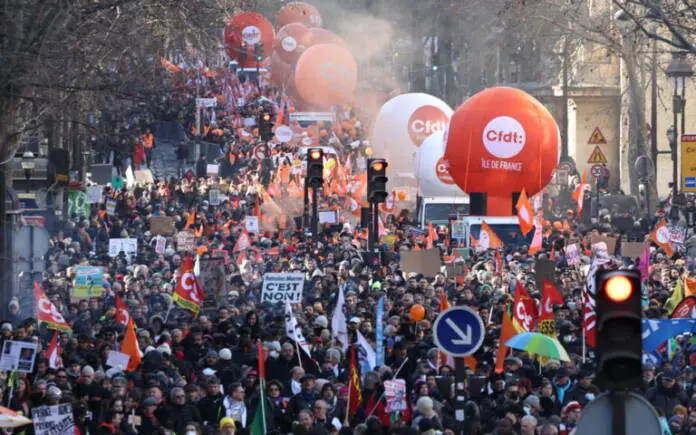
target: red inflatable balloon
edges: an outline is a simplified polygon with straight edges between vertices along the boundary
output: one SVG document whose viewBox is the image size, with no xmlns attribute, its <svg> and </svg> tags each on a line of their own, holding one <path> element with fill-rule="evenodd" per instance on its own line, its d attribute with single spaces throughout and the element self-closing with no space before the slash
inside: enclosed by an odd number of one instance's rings
<svg viewBox="0 0 696 435">
<path fill-rule="evenodd" d="M 322 27 L 322 20 L 317 8 L 310 4 L 303 2 L 290 2 L 281 8 L 276 15 L 276 23 L 279 28 L 291 23 L 301 23 L 309 27 Z"/>
<path fill-rule="evenodd" d="M 273 52 L 270 58 L 270 81 L 276 85 L 281 86 L 286 83 L 288 79 L 292 74 L 292 66 L 282 61 L 277 52 Z"/>
<path fill-rule="evenodd" d="M 348 49 L 350 48 L 346 41 L 341 37 L 330 31 L 318 28 L 313 28 L 308 30 L 308 31 L 303 38 L 302 43 L 305 49 L 320 44 L 335 44 Z"/>
<path fill-rule="evenodd" d="M 224 41 L 227 54 L 230 58 L 239 62 L 241 67 L 248 68 L 252 68 L 256 66 L 256 61 L 255 48 L 256 44 L 262 44 L 264 58 L 270 55 L 272 51 L 275 33 L 272 23 L 267 18 L 260 14 L 255 12 L 242 12 L 235 15 L 226 21 L 226 26 L 224 32 Z M 243 52 L 242 47 L 246 47 L 246 57 L 241 56 Z"/>
<path fill-rule="evenodd" d="M 279 29 L 274 42 L 274 50 L 283 61 L 290 64 L 295 64 L 305 49 L 304 43 L 304 39 L 310 30 L 304 24 L 298 23 L 291 23 Z"/>
<path fill-rule="evenodd" d="M 445 141 L 446 145 L 445 157 L 449 172 L 456 183 L 464 192 L 483 192 L 495 197 L 509 197 L 514 192 L 520 192 L 523 187 L 530 196 L 542 190 L 550 180 L 558 162 L 560 137 L 558 125 L 547 109 L 537 100 L 521 90 L 505 87 L 488 88 L 473 96 L 460 106 L 451 117 Z"/>
<path fill-rule="evenodd" d="M 300 97 L 311 104 L 323 107 L 342 104 L 352 100 L 357 80 L 357 64 L 350 51 L 343 47 L 332 44 L 320 44 L 307 49 L 300 58 L 295 69 L 295 85 Z"/>
</svg>

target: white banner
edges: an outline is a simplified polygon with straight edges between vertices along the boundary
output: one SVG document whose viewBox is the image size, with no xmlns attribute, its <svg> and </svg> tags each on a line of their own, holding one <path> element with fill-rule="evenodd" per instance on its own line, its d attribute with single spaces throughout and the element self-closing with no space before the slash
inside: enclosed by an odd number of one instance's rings
<svg viewBox="0 0 696 435">
<path fill-rule="evenodd" d="M 320 121 L 335 122 L 335 114 L 332 112 L 294 112 L 289 115 L 290 121 Z"/>
<path fill-rule="evenodd" d="M 214 107 L 218 104 L 216 98 L 196 98 L 196 106 L 199 108 L 203 108 Z"/>
<path fill-rule="evenodd" d="M 101 202 L 102 194 L 103 189 L 102 186 L 89 186 L 86 190 L 86 202 L 89 204 L 96 204 Z"/>
<path fill-rule="evenodd" d="M 109 257 L 117 257 L 122 250 L 127 256 L 136 255 L 137 251 L 137 239 L 133 238 L 118 238 L 114 239 L 109 239 Z"/>
<path fill-rule="evenodd" d="M 265 273 L 263 282 L 261 302 L 280 303 L 278 302 L 296 304 L 301 303 L 304 281 L 304 274 L 300 273 Z"/>
<path fill-rule="evenodd" d="M 0 370 L 12 371 L 16 371 L 25 373 L 29 373 L 33 372 L 34 364 L 37 351 L 37 343 L 7 340 L 4 343 L 0 357 Z"/>
<path fill-rule="evenodd" d="M 67 403 L 63 404 L 50 406 L 44 406 L 30 409 L 34 427 L 34 431 L 36 435 L 72 435 L 75 433 L 73 421 L 73 413 L 72 404 Z"/>
</svg>

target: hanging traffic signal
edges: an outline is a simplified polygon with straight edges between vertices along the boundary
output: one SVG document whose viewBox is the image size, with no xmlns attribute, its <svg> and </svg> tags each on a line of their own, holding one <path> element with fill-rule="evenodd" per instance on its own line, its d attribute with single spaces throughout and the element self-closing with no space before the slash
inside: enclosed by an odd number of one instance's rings
<svg viewBox="0 0 696 435">
<path fill-rule="evenodd" d="M 596 278 L 596 310 L 597 328 L 596 349 L 598 365 L 597 370 L 597 384 L 603 388 L 612 389 L 629 389 L 640 386 L 642 381 L 642 333 L 641 278 L 639 272 L 633 271 L 599 271 Z"/>
<path fill-rule="evenodd" d="M 256 59 L 256 61 L 262 61 L 264 57 L 264 48 L 262 43 L 256 43 L 254 47 L 254 51 Z"/>
<path fill-rule="evenodd" d="M 263 141 L 268 141 L 272 140 L 273 136 L 273 126 L 272 117 L 270 113 L 266 112 L 262 112 L 259 116 L 259 132 L 260 136 Z"/>
<path fill-rule="evenodd" d="M 388 180 L 386 176 L 386 169 L 388 165 L 385 159 L 368 159 L 368 163 L 367 180 L 368 178 L 367 191 L 368 201 L 372 203 L 384 203 L 388 195 L 386 184 Z"/>
<path fill-rule="evenodd" d="M 323 186 L 323 150 L 320 148 L 309 148 L 307 154 L 307 174 L 306 179 L 307 185 L 315 189 Z"/>
</svg>

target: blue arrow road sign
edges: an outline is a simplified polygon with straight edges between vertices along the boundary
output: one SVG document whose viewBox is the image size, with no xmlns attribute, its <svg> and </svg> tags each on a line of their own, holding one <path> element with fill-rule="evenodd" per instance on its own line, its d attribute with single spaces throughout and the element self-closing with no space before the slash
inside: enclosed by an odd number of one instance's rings
<svg viewBox="0 0 696 435">
<path fill-rule="evenodd" d="M 458 306 L 447 309 L 439 315 L 434 324 L 434 340 L 436 345 L 442 350 L 456 357 L 461 357 L 468 356 L 474 353 L 479 349 L 483 342 L 485 333 L 482 319 L 476 312 L 465 306 Z"/>
</svg>

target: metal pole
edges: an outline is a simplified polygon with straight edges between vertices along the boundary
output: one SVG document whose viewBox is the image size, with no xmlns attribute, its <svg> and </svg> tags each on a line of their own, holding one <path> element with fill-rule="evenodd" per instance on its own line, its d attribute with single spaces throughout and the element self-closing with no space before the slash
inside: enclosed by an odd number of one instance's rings
<svg viewBox="0 0 696 435">
<path fill-rule="evenodd" d="M 685 97 L 686 87 L 686 81 L 684 78 L 684 86 L 682 87 L 682 91 L 680 104 L 681 122 L 681 134 L 686 134 L 685 115 L 686 101 Z"/>
<path fill-rule="evenodd" d="M 658 108 L 657 110 L 658 89 L 657 86 L 657 54 L 656 39 L 653 39 L 652 44 L 653 46 L 651 76 L 651 130 L 650 134 L 651 146 L 651 156 L 653 163 L 653 168 L 657 168 L 658 149 L 657 138 Z"/>
<path fill-rule="evenodd" d="M 374 210 L 373 211 L 373 221 L 372 226 L 373 238 L 372 236 L 373 243 L 370 249 L 374 250 L 378 240 L 379 236 L 379 204 L 376 203 L 372 205 Z"/>
<path fill-rule="evenodd" d="M 309 189 L 307 179 L 305 179 L 304 188 L 304 195 L 303 218 L 303 226 L 305 230 L 310 227 L 309 226 Z"/>
<path fill-rule="evenodd" d="M 567 37 L 564 42 L 563 53 L 562 77 L 563 81 L 562 86 L 562 142 L 561 159 L 562 161 L 568 158 L 569 153 L 568 146 L 568 137 L 569 121 L 568 104 L 569 100 L 568 91 L 569 80 L 568 61 L 568 42 Z"/>
<path fill-rule="evenodd" d="M 673 98 L 673 121 L 674 129 L 672 153 L 673 178 L 672 180 L 673 184 L 672 189 L 672 206 L 674 206 L 676 202 L 676 198 L 678 191 L 678 154 L 677 149 L 679 145 L 679 134 L 678 115 L 679 107 L 681 103 L 676 86 L 675 87 Z"/>
<path fill-rule="evenodd" d="M 597 221 L 597 224 L 599 224 L 600 212 L 600 193 L 599 189 L 600 177 L 596 178 L 595 179 L 596 196 L 595 213 Z"/>
<path fill-rule="evenodd" d="M 367 231 L 368 241 L 367 249 L 370 253 L 373 251 L 375 242 L 374 237 L 373 227 L 374 223 L 374 217 L 373 204 L 370 202 L 368 206 L 369 210 L 369 215 L 367 225 Z"/>
<path fill-rule="evenodd" d="M 319 227 L 318 223 L 318 219 L 317 188 L 313 186 L 312 191 L 312 233 L 315 244 L 319 241 L 318 227 Z"/>
<path fill-rule="evenodd" d="M 11 269 L 12 263 L 9 259 L 11 244 L 8 240 L 12 232 L 9 216 L 7 215 L 6 204 L 7 197 L 6 192 L 6 172 L 7 165 L 0 165 L 0 191 L 4 194 L 0 206 L 0 273 L 3 273 L 0 277 L 0 299 L 3 301 L 0 304 L 0 313 L 2 320 L 9 317 L 8 303 L 11 298 L 11 286 L 10 281 L 12 276 Z"/>
<path fill-rule="evenodd" d="M 622 390 L 611 391 L 610 396 L 612 407 L 612 435 L 626 435 L 626 414 L 625 410 L 626 392 Z"/>
</svg>

